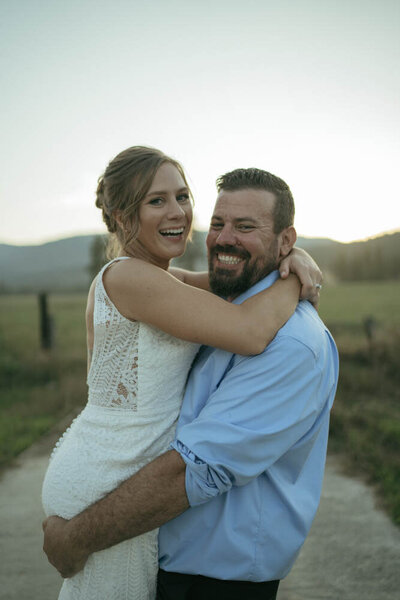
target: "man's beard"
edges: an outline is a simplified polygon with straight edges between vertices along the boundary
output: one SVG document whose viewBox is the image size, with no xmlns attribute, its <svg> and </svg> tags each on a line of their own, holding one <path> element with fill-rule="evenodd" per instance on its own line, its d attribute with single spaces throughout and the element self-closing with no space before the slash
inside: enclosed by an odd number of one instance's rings
<svg viewBox="0 0 400 600">
<path fill-rule="evenodd" d="M 209 282 L 211 291 L 219 296 L 227 298 L 234 298 L 247 290 L 278 267 L 278 261 L 277 250 L 278 242 L 275 238 L 266 252 L 265 256 L 258 257 L 254 262 L 250 264 L 251 255 L 246 250 L 233 246 L 215 246 L 209 253 Z M 244 263 L 239 276 L 236 276 L 234 271 L 220 267 L 214 267 L 213 258 L 219 253 L 224 253 L 237 256 L 244 259 Z"/>
</svg>

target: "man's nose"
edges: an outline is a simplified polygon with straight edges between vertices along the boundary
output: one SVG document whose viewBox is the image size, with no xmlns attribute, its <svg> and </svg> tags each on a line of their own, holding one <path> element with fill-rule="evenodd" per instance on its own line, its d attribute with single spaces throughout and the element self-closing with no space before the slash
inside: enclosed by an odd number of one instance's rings
<svg viewBox="0 0 400 600">
<path fill-rule="evenodd" d="M 222 246 L 225 245 L 235 245 L 237 241 L 235 232 L 232 228 L 231 226 L 225 225 L 220 231 L 216 240 L 217 244 Z"/>
</svg>

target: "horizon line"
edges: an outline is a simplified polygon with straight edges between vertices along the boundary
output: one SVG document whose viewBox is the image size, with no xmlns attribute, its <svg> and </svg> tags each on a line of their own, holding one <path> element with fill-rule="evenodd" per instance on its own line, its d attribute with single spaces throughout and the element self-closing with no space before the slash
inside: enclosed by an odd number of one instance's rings
<svg viewBox="0 0 400 600">
<path fill-rule="evenodd" d="M 59 237 L 50 238 L 40 241 L 12 242 L 0 239 L 0 245 L 4 245 L 16 247 L 26 247 L 41 246 L 78 237 L 83 237 L 101 235 L 107 235 L 107 232 L 91 231 L 67 235 L 62 235 Z M 400 233 L 400 227 L 384 231 L 362 238 L 355 239 L 348 241 L 339 240 L 335 238 L 324 236 L 315 236 L 298 233 L 298 238 L 304 238 L 310 240 L 316 239 L 327 240 L 344 244 L 348 244 L 362 242 L 397 233 Z M 207 229 L 199 227 L 200 228 L 194 228 L 195 231 L 203 232 L 207 232 Z"/>
</svg>

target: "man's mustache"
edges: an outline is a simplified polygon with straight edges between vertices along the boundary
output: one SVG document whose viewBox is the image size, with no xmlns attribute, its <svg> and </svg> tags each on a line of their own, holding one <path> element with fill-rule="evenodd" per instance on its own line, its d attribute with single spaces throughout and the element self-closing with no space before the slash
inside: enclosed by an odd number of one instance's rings
<svg viewBox="0 0 400 600">
<path fill-rule="evenodd" d="M 219 253 L 223 253 L 237 256 L 245 259 L 246 258 L 250 258 L 250 253 L 243 249 L 236 247 L 238 246 L 224 245 L 225 246 L 216 245 L 211 251 L 212 255 L 218 254 Z"/>
</svg>

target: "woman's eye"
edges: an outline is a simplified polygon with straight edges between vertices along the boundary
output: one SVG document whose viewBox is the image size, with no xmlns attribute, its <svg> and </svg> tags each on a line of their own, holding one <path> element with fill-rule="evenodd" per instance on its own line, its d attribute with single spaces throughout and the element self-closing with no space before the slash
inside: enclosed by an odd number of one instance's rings
<svg viewBox="0 0 400 600">
<path fill-rule="evenodd" d="M 157 206 L 162 204 L 163 200 L 162 198 L 156 197 L 157 198 L 152 198 L 149 202 L 150 206 L 151 205 Z"/>
<path fill-rule="evenodd" d="M 184 203 L 190 200 L 189 195 L 185 193 L 186 194 L 180 194 L 177 198 L 178 201 Z"/>
</svg>

